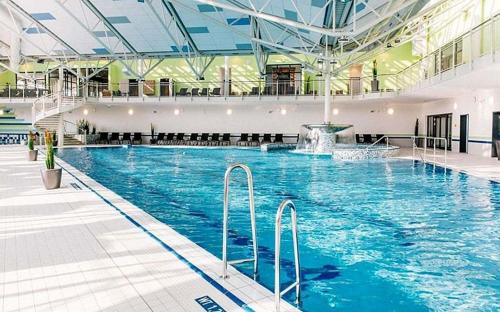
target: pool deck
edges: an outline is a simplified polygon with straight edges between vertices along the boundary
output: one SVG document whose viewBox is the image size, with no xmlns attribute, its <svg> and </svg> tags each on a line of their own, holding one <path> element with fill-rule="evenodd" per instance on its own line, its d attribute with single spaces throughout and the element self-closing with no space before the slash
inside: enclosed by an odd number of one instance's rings
<svg viewBox="0 0 500 312">
<path fill-rule="evenodd" d="M 494 181 L 500 183 L 500 161 L 496 158 L 473 155 L 463 153 L 447 152 L 446 163 L 447 168 L 466 173 L 470 175 Z M 444 151 L 438 150 L 434 159 L 432 151 L 430 151 L 426 154 L 426 162 L 431 163 L 444 167 L 445 163 Z M 413 159 L 413 150 L 410 148 L 402 148 L 397 158 L 406 159 Z M 415 157 L 416 160 L 422 160 L 418 154 Z"/>
<path fill-rule="evenodd" d="M 226 311 L 274 311 L 274 294 L 230 266 L 229 270 L 230 278 L 225 281 L 220 278 L 222 262 L 217 258 L 143 211 L 62 161 L 57 161 L 64 169 L 61 189 L 48 191 L 43 188 L 39 170 L 43 166 L 42 155 L 37 162 L 26 161 L 26 147 L 0 145 L 0 311 L 217 311 L 210 299 Z M 289 303 L 281 302 L 282 311 L 297 311 Z M 204 297 L 201 305 L 196 299 Z"/>
</svg>

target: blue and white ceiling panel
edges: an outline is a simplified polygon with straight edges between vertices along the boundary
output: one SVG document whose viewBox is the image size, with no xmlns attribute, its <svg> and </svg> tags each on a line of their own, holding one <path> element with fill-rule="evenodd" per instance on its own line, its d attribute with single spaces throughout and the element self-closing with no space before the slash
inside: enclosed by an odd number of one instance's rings
<svg viewBox="0 0 500 312">
<path fill-rule="evenodd" d="M 180 17 L 188 32 L 197 45 L 198 49 L 210 51 L 236 50 L 251 51 L 251 42 L 250 38 L 251 34 L 250 20 L 248 16 L 214 7 L 210 5 L 202 4 L 192 1 L 186 1 L 181 4 L 176 2 L 174 5 L 175 9 Z"/>
<path fill-rule="evenodd" d="M 164 10 L 160 1 L 151 1 L 151 8 L 147 3 L 135 0 L 109 1 L 111 0 L 92 0 L 90 1 L 103 16 L 136 51 L 145 53 L 164 52 L 172 51 L 172 46 L 176 45 L 165 28 L 166 26 L 173 33 L 180 35 L 177 29 L 175 23 L 171 23 L 171 18 Z M 160 18 L 160 20 L 153 11 L 154 9 Z"/>
<path fill-rule="evenodd" d="M 120 43 L 116 37 L 111 36 L 109 31 L 99 20 L 95 15 L 78 0 L 68 0 L 60 5 L 55 1 L 43 1 L 13 0 L 17 5 L 57 36 L 65 43 L 81 54 L 103 54 L 104 49 L 108 51 L 111 50 L 115 53 L 123 53 L 128 52 Z M 38 34 L 31 34 L 30 39 L 37 40 Z M 72 17 L 61 5 L 68 9 L 73 15 Z M 25 17 L 24 22 L 30 25 L 30 22 Z"/>
</svg>

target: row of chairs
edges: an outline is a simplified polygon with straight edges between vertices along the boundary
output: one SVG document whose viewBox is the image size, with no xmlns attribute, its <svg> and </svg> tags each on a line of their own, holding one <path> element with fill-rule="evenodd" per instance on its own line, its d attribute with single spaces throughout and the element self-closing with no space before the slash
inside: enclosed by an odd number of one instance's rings
<svg viewBox="0 0 500 312">
<path fill-rule="evenodd" d="M 123 133 L 122 137 L 120 139 L 120 134 L 117 132 L 112 132 L 110 136 L 108 132 L 101 132 L 100 131 L 99 136 L 97 143 L 100 144 L 126 144 L 124 143 L 131 144 L 142 144 L 142 133 L 138 132 L 134 132 L 132 137 L 132 134 L 128 132 Z"/>
<path fill-rule="evenodd" d="M 178 93 L 175 94 L 178 96 L 221 96 L 221 88 L 215 88 L 211 91 L 210 92 L 210 88 L 202 88 L 200 92 L 200 88 L 192 88 L 190 93 L 189 91 L 188 93 L 188 88 L 180 88 Z"/>
<path fill-rule="evenodd" d="M 357 143 L 372 144 L 375 142 L 379 141 L 379 143 L 386 143 L 386 139 L 381 140 L 384 136 L 384 134 L 377 134 L 374 136 L 371 134 L 356 134 L 356 141 Z"/>
<path fill-rule="evenodd" d="M 218 133 L 203 133 L 200 135 L 197 133 L 192 133 L 188 136 L 184 133 L 159 133 L 155 139 L 150 143 L 161 145 L 179 145 L 202 146 L 227 146 L 231 145 L 231 133 L 224 133 L 222 136 Z M 239 146 L 260 146 L 261 144 L 272 143 L 283 143 L 283 134 L 275 134 L 274 139 L 272 139 L 272 135 L 269 133 L 264 134 L 261 141 L 261 135 L 258 133 L 253 133 L 251 136 L 247 133 L 241 133 L 239 138 L 235 144 Z"/>
</svg>

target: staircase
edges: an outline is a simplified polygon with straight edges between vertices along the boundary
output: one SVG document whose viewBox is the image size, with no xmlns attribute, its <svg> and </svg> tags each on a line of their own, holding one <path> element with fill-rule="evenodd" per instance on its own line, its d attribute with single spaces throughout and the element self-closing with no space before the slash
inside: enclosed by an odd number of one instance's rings
<svg viewBox="0 0 500 312">
<path fill-rule="evenodd" d="M 79 145 L 83 145 L 83 143 L 79 140 L 75 138 L 71 135 L 64 134 L 64 146 L 70 146 Z"/>
</svg>

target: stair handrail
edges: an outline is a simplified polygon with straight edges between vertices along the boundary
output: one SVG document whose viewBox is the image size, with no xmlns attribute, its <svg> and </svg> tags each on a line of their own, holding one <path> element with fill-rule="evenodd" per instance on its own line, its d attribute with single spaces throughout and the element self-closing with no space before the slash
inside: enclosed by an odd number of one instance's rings
<svg viewBox="0 0 500 312">
<path fill-rule="evenodd" d="M 375 141 L 375 142 L 366 147 L 366 151 L 367 150 L 371 148 L 380 142 L 384 139 L 386 139 L 386 149 L 389 150 L 389 137 L 385 135 L 383 136 Z"/>
</svg>

